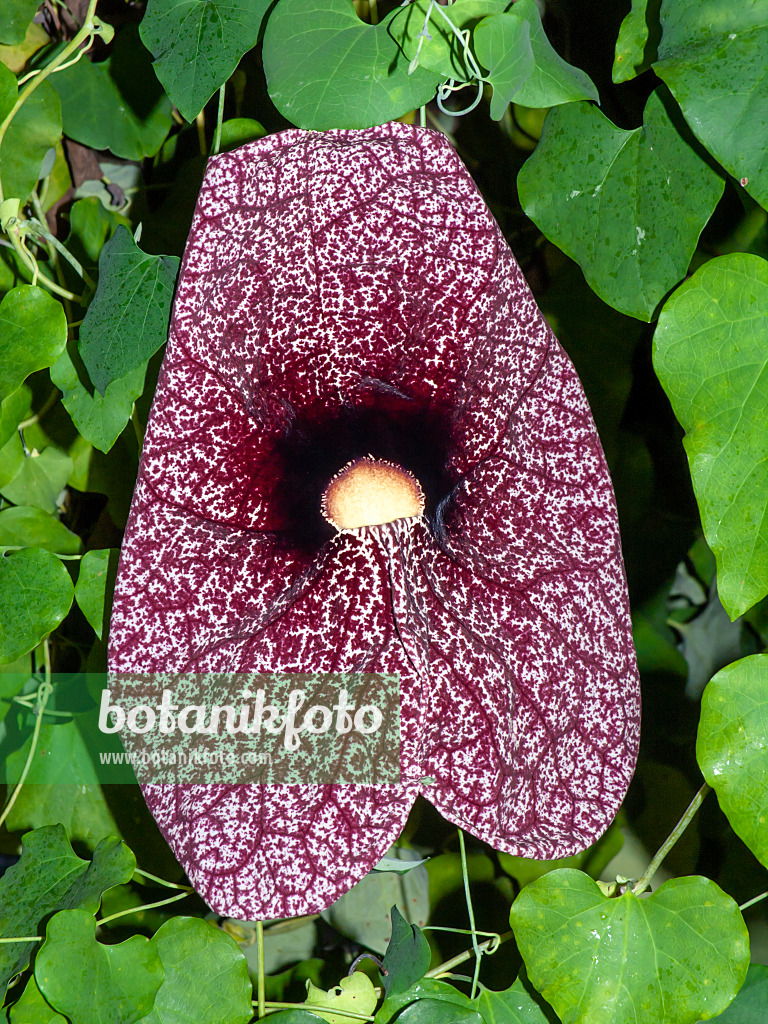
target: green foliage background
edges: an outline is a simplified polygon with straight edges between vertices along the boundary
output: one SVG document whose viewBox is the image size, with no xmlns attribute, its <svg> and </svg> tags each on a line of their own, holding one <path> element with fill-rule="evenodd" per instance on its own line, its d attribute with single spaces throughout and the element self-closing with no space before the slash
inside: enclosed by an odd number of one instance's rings
<svg viewBox="0 0 768 1024">
<path fill-rule="evenodd" d="M 768 1019 L 764 897 L 768 888 L 768 355 L 768 90 L 768 0 L 614 0 L 457 0 L 452 4 L 318 0 L 3 0 L 0 23 L 0 742 L 8 795 L 0 822 L 0 966 L 10 1024 L 246 1022 L 268 1010 L 280 1024 L 374 1019 L 379 1024 L 687 1023 L 714 1018 L 733 1024 Z M 134 786 L 101 785 L 87 741 L 93 697 L 82 674 L 103 671 L 116 562 L 166 334 L 176 274 L 207 156 L 284 128 L 362 128 L 394 118 L 420 121 L 447 133 L 468 165 L 584 383 L 611 469 L 618 500 L 644 698 L 644 730 L 637 774 L 619 818 L 595 847 L 563 863 L 527 862 L 467 841 L 420 803 L 387 860 L 323 915 L 277 923 L 230 921 L 212 914 L 186 884 Z M 647 853 L 634 879 L 600 878 L 626 836 Z M 386 976 L 369 959 L 337 988 L 358 952 L 385 955 Z M 671 877 L 650 893 L 660 849 Z"/>
</svg>

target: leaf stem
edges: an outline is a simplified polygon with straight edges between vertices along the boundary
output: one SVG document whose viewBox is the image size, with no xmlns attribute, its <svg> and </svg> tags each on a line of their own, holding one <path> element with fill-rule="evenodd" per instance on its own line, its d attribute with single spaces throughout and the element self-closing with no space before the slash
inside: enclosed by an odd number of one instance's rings
<svg viewBox="0 0 768 1024">
<path fill-rule="evenodd" d="M 18 96 L 15 103 L 0 126 L 0 146 L 9 127 L 17 112 L 35 89 L 48 77 L 62 66 L 80 47 L 83 43 L 93 35 L 95 26 L 94 17 L 97 4 L 97 0 L 90 0 L 83 25 L 76 35 L 46 67 L 30 81 Z M 2 186 L 0 182 L 0 204 L 3 200 Z"/>
<path fill-rule="evenodd" d="M 188 897 L 189 892 L 183 892 L 160 901 L 155 902 L 125 909 L 108 916 L 97 921 L 98 926 L 105 925 L 118 918 L 163 906 L 179 901 Z"/>
<path fill-rule="evenodd" d="M 194 892 L 193 887 L 185 886 L 170 882 L 136 867 L 134 874 L 148 879 L 162 886 L 169 888 L 183 891 L 189 894 Z"/>
<path fill-rule="evenodd" d="M 43 937 L 39 936 L 22 936 L 20 937 L 6 937 L 0 938 L 0 943 L 7 944 L 7 943 L 26 942 L 39 942 L 43 941 Z"/>
<path fill-rule="evenodd" d="M 631 889 L 636 897 L 649 888 L 652 879 L 666 857 L 678 841 L 700 807 L 704 799 L 710 791 L 711 787 L 705 782 L 696 794 L 678 823 L 662 846 L 658 851 L 642 876 Z"/>
</svg>

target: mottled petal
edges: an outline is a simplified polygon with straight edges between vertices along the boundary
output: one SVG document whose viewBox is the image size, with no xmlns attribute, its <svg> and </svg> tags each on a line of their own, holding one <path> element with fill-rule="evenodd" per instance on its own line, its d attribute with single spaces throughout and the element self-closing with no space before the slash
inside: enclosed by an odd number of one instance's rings
<svg viewBox="0 0 768 1024">
<path fill-rule="evenodd" d="M 594 424 L 574 370 L 541 316 L 498 227 L 445 136 L 395 122 L 365 131 L 283 132 L 209 161 L 180 275 L 169 343 L 151 415 L 120 566 L 110 637 L 110 667 L 117 672 L 383 672 L 399 674 L 401 690 L 401 786 L 147 785 L 144 793 L 158 823 L 200 893 L 219 912 L 247 918 L 297 915 L 326 907 L 367 872 L 399 834 L 419 786 L 444 816 L 503 851 L 551 859 L 583 849 L 606 829 L 630 782 L 638 746 L 639 690 L 613 493 Z M 335 534 L 319 514 L 322 489 L 341 466 L 366 454 L 394 461 L 416 475 L 427 494 L 427 515 Z"/>
</svg>

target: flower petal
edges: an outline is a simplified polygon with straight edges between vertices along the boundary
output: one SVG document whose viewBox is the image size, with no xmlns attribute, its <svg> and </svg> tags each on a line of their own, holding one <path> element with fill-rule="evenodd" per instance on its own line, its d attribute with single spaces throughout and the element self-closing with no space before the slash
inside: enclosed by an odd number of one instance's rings
<svg viewBox="0 0 768 1024">
<path fill-rule="evenodd" d="M 500 849 L 526 856 L 556 858 L 586 847 L 606 829 L 628 787 L 638 749 L 639 691 L 613 493 L 594 424 L 575 372 L 542 317 L 497 226 L 445 136 L 396 123 L 362 131 L 284 132 L 210 160 L 183 262 L 167 351 L 153 407 L 122 555 L 110 635 L 110 668 L 117 672 L 397 672 L 401 687 L 401 786 L 145 786 L 147 803 L 196 887 L 219 912 L 249 918 L 297 915 L 325 907 L 363 876 L 398 835 L 423 777 L 425 794 L 445 816 Z M 327 534 L 312 490 L 352 459 L 368 454 L 402 463 L 428 490 L 428 517 Z"/>
</svg>

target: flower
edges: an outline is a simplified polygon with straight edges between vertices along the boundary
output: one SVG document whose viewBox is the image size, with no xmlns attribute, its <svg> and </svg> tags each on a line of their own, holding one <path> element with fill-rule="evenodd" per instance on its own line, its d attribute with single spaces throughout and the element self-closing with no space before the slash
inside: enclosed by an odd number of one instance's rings
<svg viewBox="0 0 768 1024">
<path fill-rule="evenodd" d="M 248 919 L 297 915 L 324 909 L 362 877 L 397 838 L 419 791 L 449 820 L 504 852 L 551 859 L 583 850 L 607 828 L 626 792 L 636 760 L 639 731 L 639 691 L 614 498 L 600 443 L 576 373 L 545 322 L 495 221 L 447 139 L 436 132 L 395 123 L 360 131 L 286 131 L 213 158 L 208 164 L 181 270 L 168 346 L 150 418 L 121 559 L 110 636 L 112 671 L 399 672 L 401 688 L 401 786 L 145 785 L 146 802 L 195 887 L 217 912 Z M 425 513 L 338 531 L 322 516 L 323 491 L 354 460 L 387 462 L 413 475 L 425 498 Z"/>
</svg>

